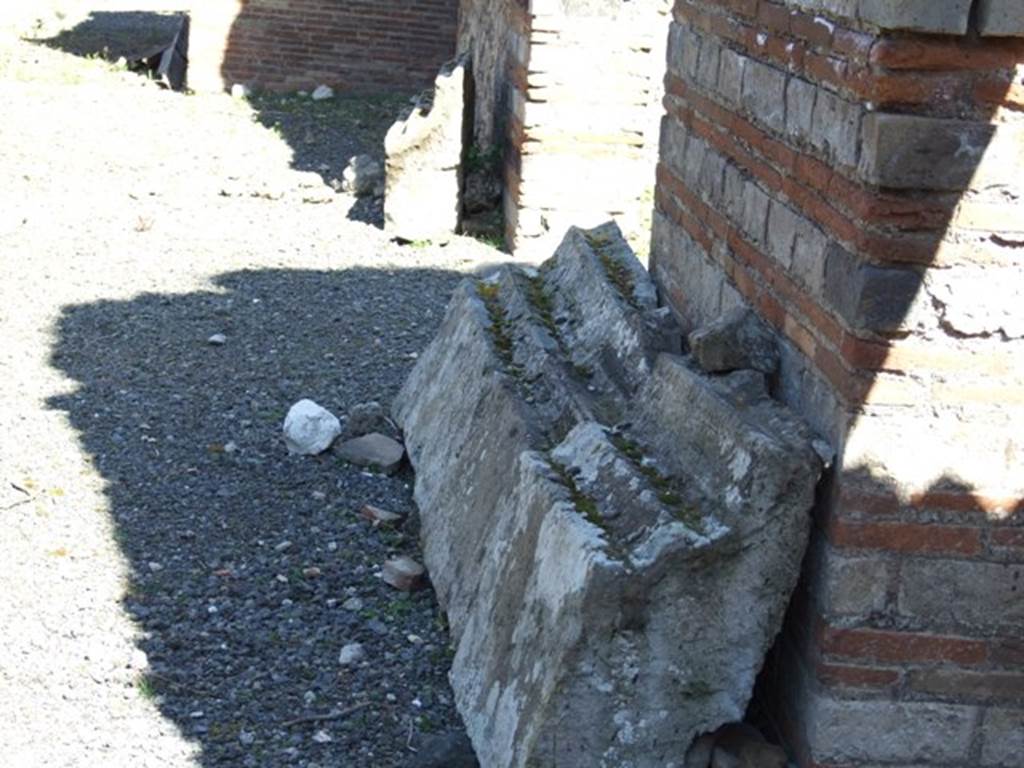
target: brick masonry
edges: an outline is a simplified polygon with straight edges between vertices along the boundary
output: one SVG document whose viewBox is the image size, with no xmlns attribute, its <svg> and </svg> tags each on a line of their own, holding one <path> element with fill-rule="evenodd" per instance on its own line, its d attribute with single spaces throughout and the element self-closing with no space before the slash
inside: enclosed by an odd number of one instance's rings
<svg viewBox="0 0 1024 768">
<path fill-rule="evenodd" d="M 1008 768 L 1021 765 L 1020 728 L 1024 712 L 1024 486 L 1024 180 L 1024 19 L 1015 0 L 904 0 L 676 0 L 670 33 L 650 264 L 664 299 L 689 329 L 740 303 L 752 306 L 779 332 L 784 348 L 775 390 L 838 448 L 837 466 L 817 511 L 816 533 L 785 632 L 762 681 L 787 744 L 802 766 L 954 765 Z"/>
<path fill-rule="evenodd" d="M 188 9 L 192 20 L 189 85 L 198 89 L 222 89 L 236 83 L 275 90 L 311 89 L 322 82 L 342 91 L 393 90 L 415 90 L 429 85 L 441 64 L 454 56 L 459 0 L 204 0 L 192 0 Z"/>
</svg>

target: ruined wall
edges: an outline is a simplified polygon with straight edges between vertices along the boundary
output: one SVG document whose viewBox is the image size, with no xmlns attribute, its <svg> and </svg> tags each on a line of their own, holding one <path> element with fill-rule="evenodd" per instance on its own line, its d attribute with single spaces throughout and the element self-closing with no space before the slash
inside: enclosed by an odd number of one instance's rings
<svg viewBox="0 0 1024 768">
<path fill-rule="evenodd" d="M 677 0 L 671 30 L 651 261 L 662 296 L 689 328 L 741 302 L 753 306 L 785 339 L 778 393 L 831 439 L 839 452 L 834 479 L 821 503 L 812 553 L 766 688 L 782 696 L 783 707 L 775 712 L 803 766 L 932 765 L 1017 766 L 1024 751 L 1024 598 L 1024 269 L 1024 5 L 1014 1 L 743 0 Z"/>
<path fill-rule="evenodd" d="M 191 3 L 192 29 L 189 84 L 199 89 L 219 89 L 237 82 L 275 90 L 311 89 L 322 82 L 342 90 L 411 89 L 428 86 L 440 65 L 454 55 L 459 0 L 209 0 Z"/>
</svg>

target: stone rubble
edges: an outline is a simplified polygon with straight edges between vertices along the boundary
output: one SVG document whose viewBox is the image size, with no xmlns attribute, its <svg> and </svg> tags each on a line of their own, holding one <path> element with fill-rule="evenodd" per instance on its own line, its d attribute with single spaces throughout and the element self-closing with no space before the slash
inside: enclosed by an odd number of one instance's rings
<svg viewBox="0 0 1024 768">
<path fill-rule="evenodd" d="M 303 399 L 293 405 L 286 416 L 283 426 L 284 436 L 289 453 L 301 455 L 315 455 L 326 451 L 341 433 L 341 424 L 337 417 L 310 399 Z"/>
<path fill-rule="evenodd" d="M 383 525 L 398 525 L 405 519 L 402 515 L 383 509 L 374 505 L 367 504 L 362 507 L 360 511 L 360 516 L 374 524 L 374 526 Z"/>
<path fill-rule="evenodd" d="M 808 428 L 766 393 L 763 373 L 751 371 L 711 377 L 682 352 L 681 332 L 657 302 L 654 286 L 613 223 L 590 230 L 570 229 L 554 257 L 534 271 L 504 265 L 485 280 L 465 280 L 457 289 L 438 335 L 421 357 L 394 404 L 413 466 L 425 562 L 449 623 L 456 652 L 450 675 L 457 704 L 482 765 L 492 767 L 623 765 L 646 768 L 680 765 L 693 738 L 743 717 L 762 660 L 781 624 L 807 541 L 815 487 L 822 468 Z"/>
</svg>

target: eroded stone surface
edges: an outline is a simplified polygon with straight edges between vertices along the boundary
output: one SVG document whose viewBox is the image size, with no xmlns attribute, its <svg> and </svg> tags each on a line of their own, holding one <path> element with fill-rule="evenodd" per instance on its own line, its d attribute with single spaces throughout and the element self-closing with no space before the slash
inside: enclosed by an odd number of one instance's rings
<svg viewBox="0 0 1024 768">
<path fill-rule="evenodd" d="M 451 674 L 456 700 L 482 766 L 680 766 L 692 738 L 743 716 L 753 683 L 797 579 L 820 465 L 807 428 L 767 395 L 756 375 L 709 376 L 679 354 L 680 334 L 657 307 L 653 287 L 613 224 L 593 230 L 570 230 L 554 258 L 533 273 L 505 266 L 486 281 L 464 281 L 456 292 L 438 336 L 425 352 L 394 404 L 415 471 L 425 559 L 457 646 Z"/>
</svg>

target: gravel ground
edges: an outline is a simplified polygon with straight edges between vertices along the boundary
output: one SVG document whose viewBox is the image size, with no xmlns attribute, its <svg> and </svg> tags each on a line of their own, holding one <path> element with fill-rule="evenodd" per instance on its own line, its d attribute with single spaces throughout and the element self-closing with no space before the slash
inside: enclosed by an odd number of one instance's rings
<svg viewBox="0 0 1024 768">
<path fill-rule="evenodd" d="M 379 216 L 325 184 L 353 151 L 378 148 L 393 99 L 348 100 L 310 109 L 298 100 L 245 103 L 225 96 L 185 96 L 162 91 L 135 76 L 8 36 L 0 41 L 0 271 L 0 555 L 5 581 L 0 594 L 0 764 L 16 766 L 404 766 L 425 734 L 459 727 L 445 676 L 450 653 L 433 592 L 399 593 L 379 580 L 380 565 L 392 554 L 418 555 L 408 469 L 390 478 L 360 471 L 332 456 L 289 458 L 279 431 L 291 403 L 308 396 L 340 415 L 362 400 L 390 401 L 439 321 L 451 289 L 464 273 L 501 254 L 461 237 L 447 247 L 398 247 L 367 221 Z M 355 514 L 367 502 L 413 516 L 401 530 L 373 529 Z M 365 661 L 340 665 L 339 650 L 353 641 L 364 644 Z M 223 347 L 206 343 L 217 332 L 227 336 Z"/>
</svg>

